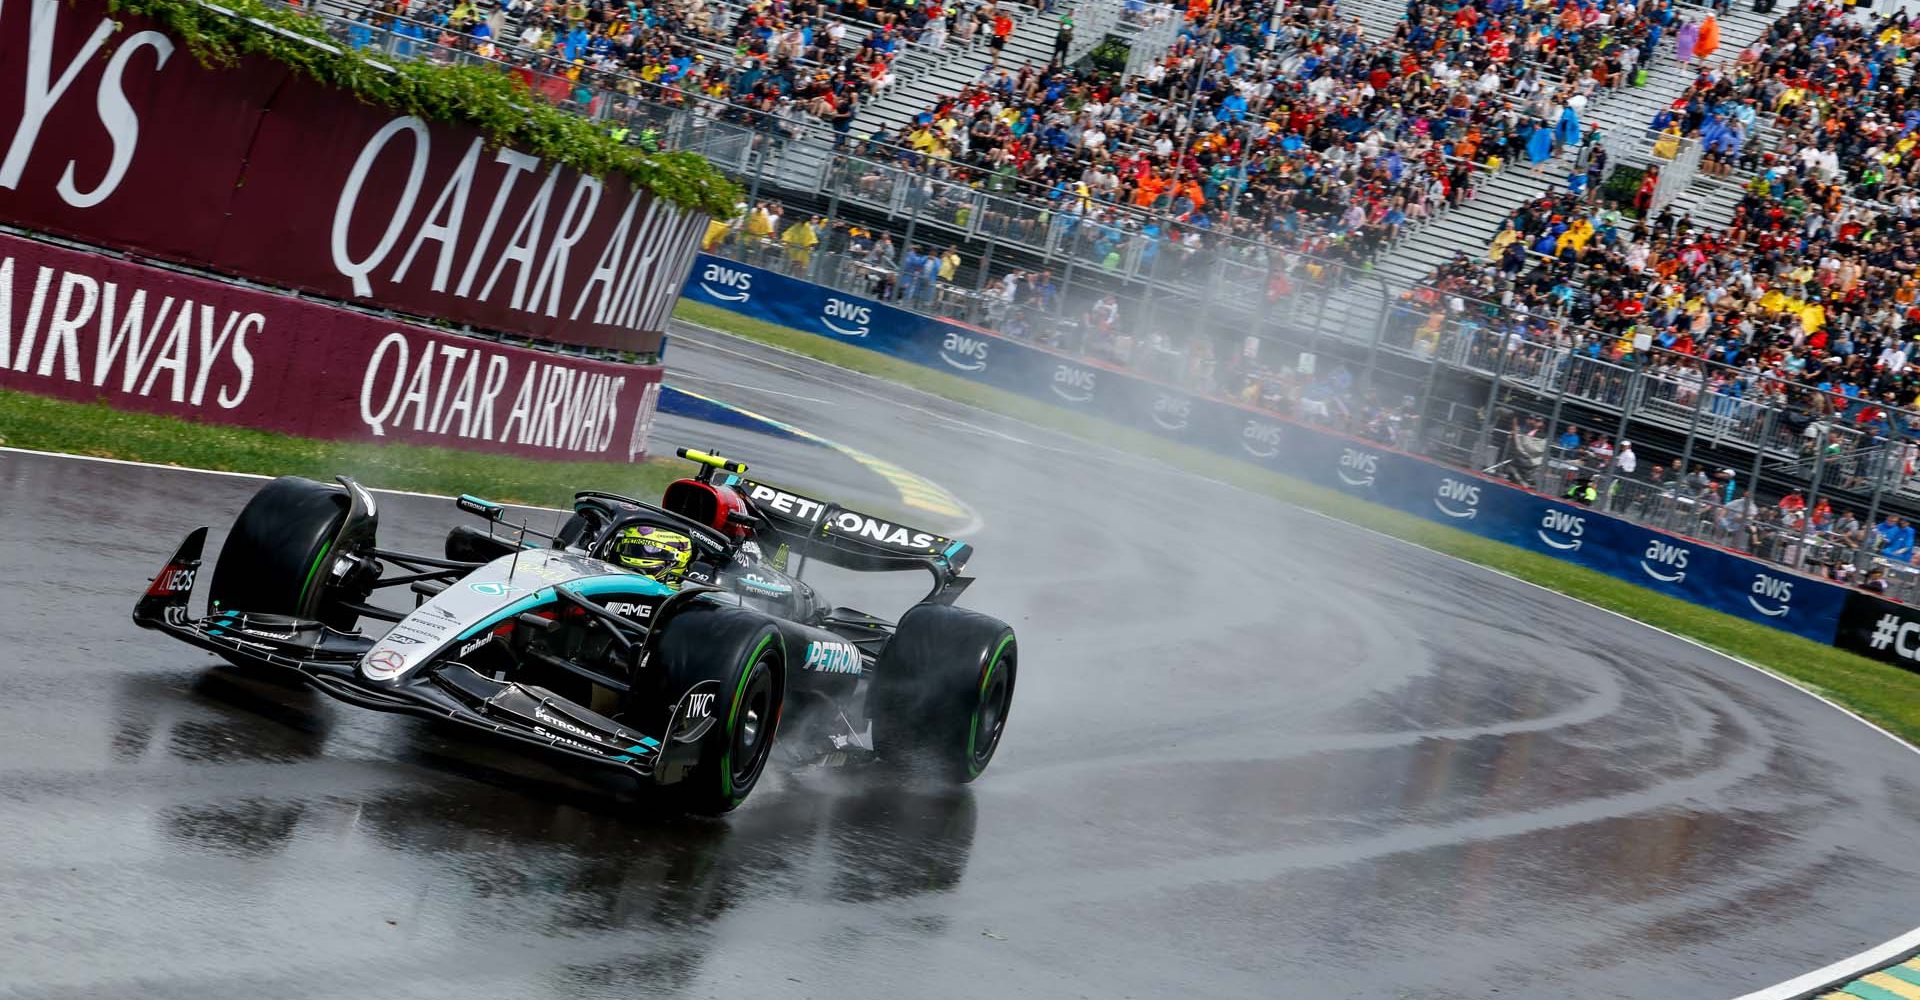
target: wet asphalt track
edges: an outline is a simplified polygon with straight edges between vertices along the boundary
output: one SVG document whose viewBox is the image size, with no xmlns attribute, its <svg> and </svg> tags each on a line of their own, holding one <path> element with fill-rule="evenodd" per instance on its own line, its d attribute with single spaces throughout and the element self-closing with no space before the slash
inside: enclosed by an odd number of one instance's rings
<svg viewBox="0 0 1920 1000">
<path fill-rule="evenodd" d="M 744 345 L 688 334 L 672 352 L 690 387 L 761 409 L 931 475 L 982 514 L 970 604 L 1015 622 L 1025 651 L 1016 708 L 1000 756 L 982 781 L 955 796 L 875 785 L 835 775 L 780 775 L 728 821 L 657 823 L 605 815 L 486 745 L 233 675 L 204 655 L 132 628 L 126 615 L 143 580 L 191 525 L 226 523 L 254 482 L 0 454 L 0 984 L 0 996 L 241 998 L 916 997 L 1726 997 L 1806 971 L 1920 924 L 1920 757 L 1803 694 L 1690 646 L 1452 561 L 1212 485 L 1181 480 L 1028 428 Z M 885 486 L 820 449 L 769 444 L 747 458 L 772 475 L 875 497 Z M 429 545 L 450 516 L 443 502 L 389 497 L 382 532 L 395 543 Z M 837 591 L 880 612 L 899 609 L 870 578 Z M 678 435 L 713 436 L 665 421 L 662 447 Z"/>
</svg>

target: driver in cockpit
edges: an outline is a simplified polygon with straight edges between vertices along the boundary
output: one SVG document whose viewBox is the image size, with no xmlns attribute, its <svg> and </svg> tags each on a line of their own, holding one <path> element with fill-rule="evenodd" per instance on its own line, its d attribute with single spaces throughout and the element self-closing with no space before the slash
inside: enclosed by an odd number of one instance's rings
<svg viewBox="0 0 1920 1000">
<path fill-rule="evenodd" d="M 686 534 L 650 525 L 630 525 L 617 533 L 612 546 L 612 561 L 672 587 L 680 586 L 692 558 L 693 542 Z"/>
</svg>

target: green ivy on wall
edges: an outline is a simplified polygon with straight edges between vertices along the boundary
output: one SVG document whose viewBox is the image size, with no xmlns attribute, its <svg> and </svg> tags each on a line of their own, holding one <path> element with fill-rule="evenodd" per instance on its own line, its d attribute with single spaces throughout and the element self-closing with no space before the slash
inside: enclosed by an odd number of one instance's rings
<svg viewBox="0 0 1920 1000">
<path fill-rule="evenodd" d="M 315 81 L 350 92 L 364 102 L 428 120 L 476 127 L 491 141 L 601 178 L 616 173 L 676 204 L 724 219 L 734 216 L 741 191 L 704 158 L 688 152 L 648 152 L 616 141 L 586 119 L 549 106 L 512 75 L 479 66 L 445 66 L 403 61 L 389 68 L 338 44 L 306 17 L 254 0 L 223 0 L 220 9 L 192 0 L 107 0 L 109 9 L 148 18 L 165 27 L 202 65 L 213 68 L 235 65 L 242 56 L 256 54 L 270 58 Z"/>
</svg>

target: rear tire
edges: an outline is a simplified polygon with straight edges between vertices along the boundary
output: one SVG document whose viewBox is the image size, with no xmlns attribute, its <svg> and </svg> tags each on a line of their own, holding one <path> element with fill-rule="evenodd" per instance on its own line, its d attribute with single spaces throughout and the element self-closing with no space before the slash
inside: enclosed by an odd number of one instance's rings
<svg viewBox="0 0 1920 1000">
<path fill-rule="evenodd" d="M 352 631 L 359 615 L 338 606 L 341 595 L 328 592 L 329 558 L 341 554 L 330 551 L 349 510 L 349 501 L 344 488 L 298 477 L 281 477 L 261 488 L 241 512 L 224 542 L 209 589 L 209 612 L 238 611 L 288 615 L 319 620 L 340 631 Z"/>
<path fill-rule="evenodd" d="M 665 622 L 651 661 L 665 679 L 663 720 L 672 703 L 701 681 L 718 681 L 718 696 L 714 699 L 715 722 L 700 739 L 697 763 L 678 781 L 661 790 L 672 806 L 690 813 L 713 816 L 726 813 L 743 803 L 764 773 L 776 736 L 785 694 L 784 647 L 777 626 L 764 615 L 743 609 L 696 604 L 678 611 Z"/>
<path fill-rule="evenodd" d="M 903 616 L 877 662 L 869 693 L 867 715 L 873 720 L 875 748 L 885 758 L 928 768 L 943 779 L 964 783 L 977 778 L 991 761 L 1005 728 L 1017 673 L 1017 643 L 1010 625 L 981 613 L 942 605 L 920 603 Z"/>
</svg>

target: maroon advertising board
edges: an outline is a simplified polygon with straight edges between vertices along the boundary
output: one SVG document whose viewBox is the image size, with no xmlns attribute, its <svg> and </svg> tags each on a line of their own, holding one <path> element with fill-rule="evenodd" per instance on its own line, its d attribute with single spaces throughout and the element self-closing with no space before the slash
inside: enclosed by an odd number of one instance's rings
<svg viewBox="0 0 1920 1000">
<path fill-rule="evenodd" d="M 658 365 L 626 365 L 576 358 L 442 333 L 345 309 L 0 234 L 0 387 L 186 418 L 327 439 L 402 442 L 545 458 L 623 462 L 642 458 L 662 375 Z"/>
<path fill-rule="evenodd" d="M 100 0 L 21 0 L 0 5 L 0 222 L 336 298 L 563 344 L 653 351 L 691 263 L 706 216 L 673 205 L 616 177 L 597 179 L 513 150 L 489 147 L 476 129 L 422 122 L 293 74 L 265 57 L 248 57 L 231 67 L 207 69 L 150 21 L 108 13 Z"/>
</svg>

